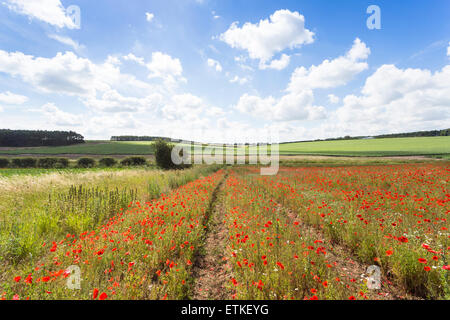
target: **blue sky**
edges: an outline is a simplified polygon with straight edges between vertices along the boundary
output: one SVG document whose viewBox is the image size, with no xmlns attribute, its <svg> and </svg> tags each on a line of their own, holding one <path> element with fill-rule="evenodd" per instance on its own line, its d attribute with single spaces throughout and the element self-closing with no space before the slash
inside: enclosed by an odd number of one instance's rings
<svg viewBox="0 0 450 320">
<path fill-rule="evenodd" d="M 282 141 L 435 129 L 450 127 L 450 2 L 445 0 L 423 1 L 333 1 L 329 0 L 301 1 L 237 1 L 187 0 L 183 1 L 61 0 L 4 0 L 0 5 L 0 128 L 76 130 L 90 139 L 107 139 L 113 134 L 160 135 L 208 141 L 259 140 L 270 132 L 278 132 Z M 369 30 L 365 21 L 371 16 L 365 11 L 370 5 L 378 5 L 381 13 L 381 30 Z M 79 6 L 81 21 L 79 27 L 65 10 L 72 5 Z"/>
</svg>

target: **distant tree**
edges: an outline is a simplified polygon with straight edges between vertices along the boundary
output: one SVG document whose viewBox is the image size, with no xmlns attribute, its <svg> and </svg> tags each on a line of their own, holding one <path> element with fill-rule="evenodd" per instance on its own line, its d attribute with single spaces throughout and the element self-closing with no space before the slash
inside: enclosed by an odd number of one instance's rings
<svg viewBox="0 0 450 320">
<path fill-rule="evenodd" d="M 165 170 L 176 169 L 183 169 L 191 166 L 190 165 L 184 164 L 177 165 L 173 163 L 172 158 L 172 152 L 174 145 L 165 141 L 160 139 L 156 141 L 153 145 L 154 152 L 155 154 L 155 158 L 157 166 Z M 184 156 L 181 153 L 180 156 Z"/>
</svg>

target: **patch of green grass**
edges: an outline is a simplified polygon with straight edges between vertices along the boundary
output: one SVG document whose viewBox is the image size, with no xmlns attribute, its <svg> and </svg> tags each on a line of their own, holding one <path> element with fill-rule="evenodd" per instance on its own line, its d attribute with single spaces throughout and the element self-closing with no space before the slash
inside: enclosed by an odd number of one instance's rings
<svg viewBox="0 0 450 320">
<path fill-rule="evenodd" d="M 22 148 L 12 148 L 8 150 L 0 150 L 0 154 L 9 154 L 13 155 L 20 154 L 50 154 L 54 155 L 75 154 L 115 155 L 148 155 L 153 154 L 152 142 L 123 142 L 101 141 L 89 141 L 86 143 L 67 146 L 53 147 Z"/>
<path fill-rule="evenodd" d="M 280 145 L 280 154 L 285 155 L 310 154 L 323 155 L 350 156 L 396 156 L 419 155 L 437 155 L 450 154 L 450 136 L 445 137 L 425 137 L 403 138 L 375 139 L 348 140 L 328 141 L 293 143 L 284 144 Z"/>
</svg>

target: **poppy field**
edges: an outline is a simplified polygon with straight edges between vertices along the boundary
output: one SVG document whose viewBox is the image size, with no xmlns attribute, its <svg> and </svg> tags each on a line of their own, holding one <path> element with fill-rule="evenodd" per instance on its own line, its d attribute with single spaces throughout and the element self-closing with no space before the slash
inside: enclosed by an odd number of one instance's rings
<svg viewBox="0 0 450 320">
<path fill-rule="evenodd" d="M 259 176 L 259 168 L 247 166 L 223 168 L 178 185 L 151 199 L 135 199 L 112 215 L 102 215 L 103 221 L 89 229 L 65 234 L 39 243 L 40 248 L 33 258 L 20 263 L 5 262 L 4 274 L 0 281 L 0 298 L 14 300 L 81 299 L 85 300 L 138 299 L 172 300 L 177 299 L 230 299 L 283 300 L 450 299 L 449 270 L 450 235 L 448 217 L 450 210 L 450 165 L 443 163 L 421 164 L 333 167 L 283 167 L 276 176 Z M 374 278 L 367 270 L 379 270 L 380 287 L 375 289 L 367 282 Z"/>
</svg>

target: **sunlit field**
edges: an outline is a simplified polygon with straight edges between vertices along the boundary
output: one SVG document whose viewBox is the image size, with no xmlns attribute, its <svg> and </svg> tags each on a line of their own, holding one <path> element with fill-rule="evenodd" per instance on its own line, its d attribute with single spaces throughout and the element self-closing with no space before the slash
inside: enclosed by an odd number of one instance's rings
<svg viewBox="0 0 450 320">
<path fill-rule="evenodd" d="M 442 137 L 425 137 L 403 138 L 373 139 L 362 139 L 308 142 L 286 143 L 280 144 L 279 151 L 281 155 L 318 155 L 341 156 L 375 156 L 379 157 L 384 156 L 440 156 L 445 157 L 450 155 L 450 136 Z M 78 155 L 82 154 L 95 155 L 150 155 L 154 153 L 152 146 L 154 142 L 146 141 L 128 141 L 124 142 L 110 141 L 89 141 L 85 144 L 57 147 L 13 148 L 0 149 L 0 154 L 9 155 L 18 155 L 22 154 L 39 155 Z M 248 153 L 257 153 L 259 149 L 255 146 L 245 147 Z M 235 149 L 232 147 L 226 147 L 224 153 L 228 149 Z M 191 151 L 195 154 L 195 149 Z"/>
<path fill-rule="evenodd" d="M 283 299 L 450 299 L 450 291 L 448 279 L 449 223 L 449 163 L 343 167 L 283 167 L 277 176 L 263 177 L 255 167 L 199 167 L 183 171 L 165 173 L 153 170 L 139 169 L 114 172 L 52 173 L 46 175 L 5 177 L 0 181 L 2 226 L 0 248 L 1 267 L 0 292 L 5 299 Z M 367 283 L 369 266 L 379 266 L 381 289 L 373 290 Z M 67 283 L 73 275 L 73 266 L 79 267 L 81 278 L 80 290 L 69 290 Z"/>
</svg>

